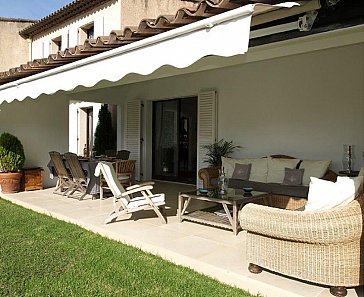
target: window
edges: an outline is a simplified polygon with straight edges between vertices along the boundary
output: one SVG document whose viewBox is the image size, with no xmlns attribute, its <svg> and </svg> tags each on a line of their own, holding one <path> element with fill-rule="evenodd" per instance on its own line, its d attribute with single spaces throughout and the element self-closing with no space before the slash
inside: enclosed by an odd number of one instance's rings
<svg viewBox="0 0 364 297">
<path fill-rule="evenodd" d="M 94 24 L 93 22 L 79 28 L 79 44 L 83 44 L 84 43 L 86 39 L 94 39 Z"/>
<path fill-rule="evenodd" d="M 54 54 L 61 50 L 62 48 L 62 37 L 60 36 L 51 40 L 51 48 L 50 50 L 52 54 Z"/>
<path fill-rule="evenodd" d="M 89 29 L 88 28 L 86 32 L 87 34 L 87 39 L 94 39 L 94 28 L 93 26 L 91 27 Z"/>
</svg>

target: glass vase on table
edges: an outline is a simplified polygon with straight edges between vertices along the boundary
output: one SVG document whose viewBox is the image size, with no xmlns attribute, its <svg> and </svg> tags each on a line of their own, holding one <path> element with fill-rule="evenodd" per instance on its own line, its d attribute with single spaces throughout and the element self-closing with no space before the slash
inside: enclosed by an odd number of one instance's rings
<svg viewBox="0 0 364 297">
<path fill-rule="evenodd" d="M 224 167 L 221 167 L 223 168 L 219 170 L 219 174 L 218 183 L 219 192 L 221 195 L 225 195 L 227 193 L 228 183 L 228 179 L 225 174 Z"/>
</svg>

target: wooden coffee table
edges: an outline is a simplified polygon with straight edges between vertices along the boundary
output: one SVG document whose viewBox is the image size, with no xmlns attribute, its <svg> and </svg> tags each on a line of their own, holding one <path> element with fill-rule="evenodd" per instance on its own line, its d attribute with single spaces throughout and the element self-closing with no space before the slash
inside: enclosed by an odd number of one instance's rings
<svg viewBox="0 0 364 297">
<path fill-rule="evenodd" d="M 237 235 L 238 231 L 240 228 L 238 221 L 238 210 L 244 205 L 264 198 L 270 194 L 263 192 L 259 192 L 255 191 L 251 192 L 251 195 L 247 195 L 243 190 L 237 189 L 231 189 L 229 188 L 226 194 L 222 195 L 219 193 L 218 189 L 209 189 L 207 193 L 201 193 L 197 190 L 181 193 L 179 193 L 178 202 L 178 212 L 177 210 L 178 219 L 180 223 L 185 220 L 206 224 L 213 226 L 232 230 L 234 235 Z M 192 200 L 206 201 L 215 203 L 214 207 L 199 209 L 189 212 L 188 213 L 187 208 L 190 204 Z M 216 207 L 216 203 L 221 204 Z"/>
</svg>

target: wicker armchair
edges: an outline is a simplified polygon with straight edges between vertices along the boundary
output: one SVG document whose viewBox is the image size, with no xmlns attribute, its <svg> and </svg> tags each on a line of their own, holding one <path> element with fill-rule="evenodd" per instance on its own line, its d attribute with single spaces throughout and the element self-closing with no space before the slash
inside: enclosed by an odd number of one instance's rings
<svg viewBox="0 0 364 297">
<path fill-rule="evenodd" d="M 249 264 L 249 271 L 253 273 L 260 273 L 263 268 L 299 279 L 331 287 L 330 291 L 333 296 L 345 296 L 347 292 L 346 287 L 355 287 L 364 284 L 364 195 L 362 194 L 346 206 L 324 211 L 310 212 L 288 210 L 254 204 L 249 204 L 243 207 L 238 215 L 242 229 L 247 230 L 247 241 L 246 246 L 247 260 Z"/>
</svg>

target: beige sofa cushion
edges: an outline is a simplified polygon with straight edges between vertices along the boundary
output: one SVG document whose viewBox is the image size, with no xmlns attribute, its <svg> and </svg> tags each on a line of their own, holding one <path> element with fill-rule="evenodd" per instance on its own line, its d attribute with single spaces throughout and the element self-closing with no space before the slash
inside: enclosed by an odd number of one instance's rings
<svg viewBox="0 0 364 297">
<path fill-rule="evenodd" d="M 331 162 L 332 161 L 326 160 L 302 160 L 302 161 L 299 167 L 300 169 L 304 168 L 303 185 L 308 186 L 310 183 L 310 177 L 314 177 L 319 178 L 323 177 L 324 175 L 327 171 Z"/>
<path fill-rule="evenodd" d="M 268 158 L 262 158 L 242 159 L 238 159 L 222 157 L 222 167 L 224 168 L 225 174 L 228 178 L 231 178 L 234 171 L 235 165 L 236 163 L 241 164 L 252 164 L 251 169 L 250 176 L 249 180 L 252 181 L 263 182 L 267 182 L 268 166 Z"/>
<path fill-rule="evenodd" d="M 282 183 L 284 179 L 285 173 L 285 168 L 294 169 L 295 169 L 297 165 L 300 161 L 299 159 L 293 159 L 273 158 L 269 157 L 268 160 L 268 169 L 267 182 L 270 183 Z"/>
</svg>

